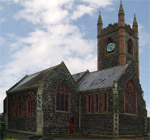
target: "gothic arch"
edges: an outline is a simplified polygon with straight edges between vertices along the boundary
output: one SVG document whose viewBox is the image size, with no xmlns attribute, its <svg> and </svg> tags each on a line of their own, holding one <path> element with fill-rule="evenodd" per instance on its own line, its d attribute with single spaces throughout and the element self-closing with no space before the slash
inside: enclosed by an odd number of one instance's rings
<svg viewBox="0 0 150 140">
<path fill-rule="evenodd" d="M 94 112 L 99 112 L 99 96 L 96 92 L 96 94 L 94 94 Z"/>
<path fill-rule="evenodd" d="M 106 92 L 105 91 L 102 95 L 102 112 L 108 112 L 108 93 Z"/>
<path fill-rule="evenodd" d="M 127 113 L 131 113 L 136 114 L 137 112 L 137 94 L 136 87 L 134 83 L 133 79 L 129 79 L 129 81 L 128 79 L 125 85 L 124 92 L 124 112 Z"/>
<path fill-rule="evenodd" d="M 23 100 L 21 96 L 18 97 L 17 108 L 18 112 L 17 113 L 18 117 L 23 117 Z"/>
<path fill-rule="evenodd" d="M 9 102 L 9 113 L 11 117 L 15 117 L 16 111 L 16 106 L 15 102 L 13 98 L 11 98 Z"/>
<path fill-rule="evenodd" d="M 87 112 L 91 112 L 91 95 L 89 94 L 87 94 L 86 99 L 86 110 Z"/>
<path fill-rule="evenodd" d="M 133 57 L 133 49 L 134 47 L 133 42 L 130 38 L 127 43 L 127 50 L 128 54 L 132 55 Z"/>
<path fill-rule="evenodd" d="M 29 118 L 33 116 L 33 99 L 31 95 L 29 93 L 26 98 L 26 117 Z"/>
<path fill-rule="evenodd" d="M 62 83 L 61 83 L 56 87 L 55 98 L 55 111 L 66 111 L 70 112 L 70 90 L 66 84 Z"/>
<path fill-rule="evenodd" d="M 73 117 L 72 116 L 69 120 L 68 125 L 69 131 L 70 133 L 74 133 L 76 130 L 77 126 L 77 122 L 75 118 Z"/>
</svg>

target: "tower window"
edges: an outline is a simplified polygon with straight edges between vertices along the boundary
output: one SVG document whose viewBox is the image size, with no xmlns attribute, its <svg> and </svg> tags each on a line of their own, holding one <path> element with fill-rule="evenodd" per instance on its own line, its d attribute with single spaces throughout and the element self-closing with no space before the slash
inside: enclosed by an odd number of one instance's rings
<svg viewBox="0 0 150 140">
<path fill-rule="evenodd" d="M 131 55 L 133 56 L 133 43 L 131 39 L 129 39 L 127 45 L 127 52 Z"/>
<path fill-rule="evenodd" d="M 102 112 L 108 112 L 108 94 L 107 93 L 103 93 L 102 98 Z"/>
<path fill-rule="evenodd" d="M 64 84 L 59 84 L 56 89 L 55 100 L 56 98 L 55 103 L 55 109 L 59 111 L 69 111 L 70 99 L 70 91 L 68 87 Z"/>
<path fill-rule="evenodd" d="M 91 112 L 91 97 L 92 96 L 88 95 L 86 97 L 86 108 L 87 112 Z"/>
<path fill-rule="evenodd" d="M 129 113 L 136 113 L 137 111 L 137 96 L 135 86 L 132 80 L 129 80 L 126 84 L 125 88 L 124 99 L 124 112 Z"/>
</svg>

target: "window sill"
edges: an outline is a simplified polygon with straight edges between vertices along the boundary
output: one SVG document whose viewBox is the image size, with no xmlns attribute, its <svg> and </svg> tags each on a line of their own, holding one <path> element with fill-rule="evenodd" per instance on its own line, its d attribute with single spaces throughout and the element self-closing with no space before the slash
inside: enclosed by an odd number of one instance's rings
<svg viewBox="0 0 150 140">
<path fill-rule="evenodd" d="M 95 112 L 87 112 L 85 113 L 80 113 L 83 114 L 89 114 L 98 115 L 111 114 L 113 113 L 111 112 L 102 112 L 104 113 L 100 112 L 102 113 L 98 112 L 93 113 Z"/>
<path fill-rule="evenodd" d="M 121 114 L 129 116 L 139 116 L 137 114 L 129 113 L 118 113 Z"/>
</svg>

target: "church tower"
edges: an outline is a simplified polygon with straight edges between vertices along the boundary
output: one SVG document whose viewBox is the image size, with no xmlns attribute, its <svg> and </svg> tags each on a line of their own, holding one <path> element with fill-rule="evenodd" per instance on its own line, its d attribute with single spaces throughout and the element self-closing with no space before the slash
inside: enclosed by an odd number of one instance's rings
<svg viewBox="0 0 150 140">
<path fill-rule="evenodd" d="M 134 14 L 133 25 L 131 29 L 130 25 L 125 24 L 125 13 L 123 8 L 122 1 L 120 2 L 120 6 L 118 14 L 118 23 L 113 24 L 109 24 L 108 27 L 104 28 L 103 29 L 103 24 L 101 14 L 99 14 L 97 26 L 97 44 L 98 50 L 97 48 L 98 54 L 97 63 L 98 71 L 101 70 L 112 67 L 126 64 L 130 61 L 136 73 L 138 80 L 139 78 L 139 53 L 138 34 L 138 24 L 136 18 L 136 17 Z"/>
</svg>

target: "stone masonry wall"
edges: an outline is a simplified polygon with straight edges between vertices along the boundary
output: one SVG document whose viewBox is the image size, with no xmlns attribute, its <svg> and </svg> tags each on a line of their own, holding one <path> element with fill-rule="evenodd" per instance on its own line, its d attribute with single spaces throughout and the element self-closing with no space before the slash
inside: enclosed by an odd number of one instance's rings
<svg viewBox="0 0 150 140">
<path fill-rule="evenodd" d="M 118 83 L 119 107 L 119 114 L 120 112 L 119 121 L 119 128 L 120 134 L 131 134 L 132 132 L 137 133 L 143 133 L 145 129 L 145 119 L 147 115 L 146 107 L 145 102 L 143 98 L 141 86 L 139 83 L 139 82 L 136 77 L 132 64 L 130 64 L 125 73 L 121 78 Z M 133 79 L 135 86 L 136 84 L 137 96 L 137 114 L 125 113 L 124 112 L 124 93 L 125 81 L 130 80 L 128 79 Z"/>
<path fill-rule="evenodd" d="M 136 52 L 137 46 L 136 45 L 136 41 L 135 37 L 130 35 L 130 34 L 126 32 L 126 53 L 127 51 L 127 47 L 128 41 L 130 38 L 133 42 L 133 47 L 134 45 L 133 50 L 133 56 L 131 56 L 131 55 L 127 53 L 127 63 L 129 60 L 133 63 L 134 63 L 135 66 L 135 61 L 137 56 Z"/>
<path fill-rule="evenodd" d="M 83 132 L 91 133 L 96 134 L 103 134 L 112 135 L 113 131 L 113 96 L 112 89 L 109 89 L 105 90 L 101 90 L 93 91 L 82 93 L 80 93 L 81 97 L 81 126 L 80 131 Z M 108 95 L 108 112 L 102 112 L 102 95 L 105 91 Z M 94 113 L 94 95 L 95 93 L 98 94 L 99 98 L 99 111 L 98 113 Z M 91 112 L 89 113 L 86 112 L 86 98 L 87 94 L 91 95 Z"/>
<path fill-rule="evenodd" d="M 143 116 L 139 116 L 127 114 L 120 114 L 119 117 L 119 134 L 122 135 L 133 135 L 140 134 L 144 133 L 144 126 L 145 120 Z"/>
<path fill-rule="evenodd" d="M 77 86 L 75 83 L 75 82 L 65 66 L 63 64 L 57 68 L 45 81 L 43 92 L 43 121 L 44 119 L 43 126 L 43 132 L 46 133 L 68 133 L 68 126 L 69 120 L 72 116 L 73 117 L 76 119 L 76 126 L 78 129 L 78 95 Z M 61 83 L 65 83 L 63 84 L 67 85 L 70 90 L 70 112 L 62 111 L 55 111 L 55 97 L 56 87 Z"/>
<path fill-rule="evenodd" d="M 36 92 L 38 91 L 34 90 L 29 90 L 31 91 L 17 92 L 19 93 L 8 94 L 8 129 L 23 131 L 36 132 Z M 26 115 L 26 99 L 28 95 L 30 95 L 32 99 L 33 103 L 33 112 L 32 117 L 27 118 Z M 22 117 L 18 117 L 18 109 L 17 102 L 20 97 L 23 99 L 23 115 Z M 9 104 L 12 99 L 14 100 L 15 104 L 15 108 L 14 113 L 15 113 L 14 117 L 10 115 L 10 106 Z"/>
<path fill-rule="evenodd" d="M 118 35 L 118 30 L 114 30 L 114 31 L 108 34 L 100 36 L 101 40 L 100 47 L 101 45 L 100 52 L 101 68 L 103 69 L 108 68 L 119 65 L 119 50 Z M 113 41 L 115 45 L 115 51 L 110 54 L 107 54 L 106 45 L 107 41 L 110 37 Z"/>
</svg>

